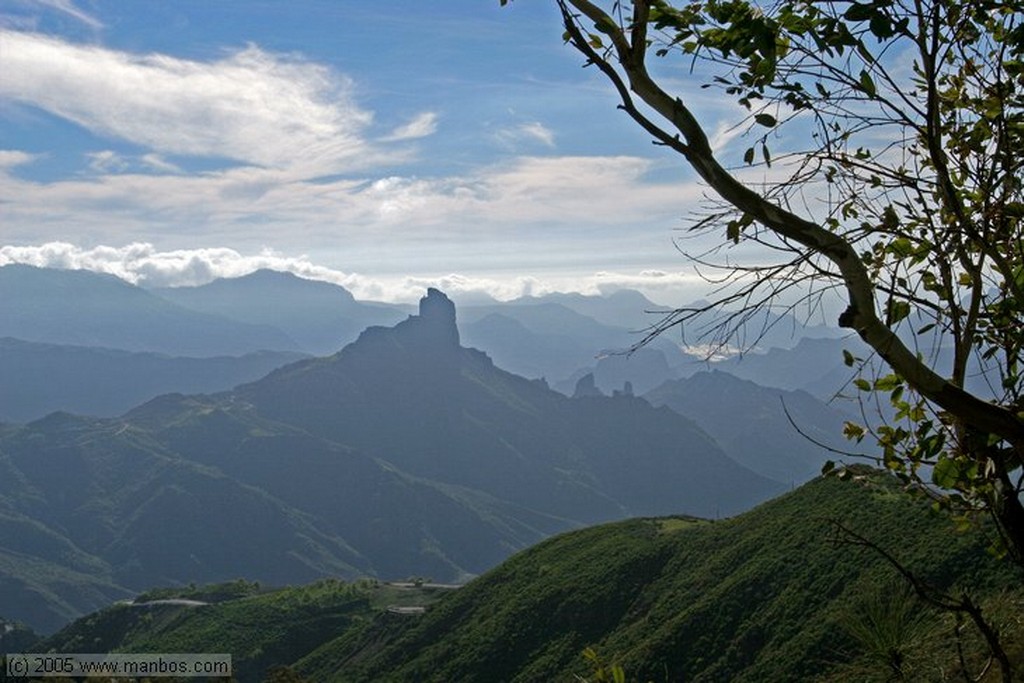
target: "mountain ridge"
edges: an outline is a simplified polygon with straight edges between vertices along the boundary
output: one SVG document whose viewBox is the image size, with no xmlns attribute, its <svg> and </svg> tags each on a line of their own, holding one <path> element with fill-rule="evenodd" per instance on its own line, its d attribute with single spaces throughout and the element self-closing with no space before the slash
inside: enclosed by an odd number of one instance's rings
<svg viewBox="0 0 1024 683">
<path fill-rule="evenodd" d="M 429 290 L 418 312 L 391 328 L 371 327 L 333 356 L 298 361 L 232 391 L 206 395 L 164 394 L 116 418 L 100 419 L 57 413 L 28 424 L 0 428 L 0 510 L 40 523 L 18 526 L 24 538 L 0 540 L 0 554 L 15 542 L 40 544 L 51 533 L 99 561 L 97 577 L 122 594 L 160 583 L 224 581 L 241 575 L 272 582 L 308 581 L 321 576 L 431 576 L 444 581 L 462 580 L 487 570 L 513 552 L 566 528 L 633 515 L 681 511 L 709 516 L 729 515 L 778 493 L 783 487 L 737 464 L 688 419 L 634 397 L 571 399 L 535 382 L 501 370 L 481 351 L 461 347 L 454 305 L 442 292 Z M 35 609 L 6 615 L 41 630 L 52 629 L 67 612 L 86 608 L 91 589 L 80 581 L 83 594 L 60 605 L 43 600 Z M 46 593 L 46 581 L 21 588 Z M 38 559 L 61 565 L 53 553 Z"/>
</svg>

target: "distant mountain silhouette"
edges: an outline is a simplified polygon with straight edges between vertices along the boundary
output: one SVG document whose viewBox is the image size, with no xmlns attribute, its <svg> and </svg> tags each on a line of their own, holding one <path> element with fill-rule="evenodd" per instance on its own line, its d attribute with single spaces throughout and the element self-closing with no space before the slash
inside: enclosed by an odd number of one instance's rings
<svg viewBox="0 0 1024 683">
<path fill-rule="evenodd" d="M 298 345 L 280 330 L 264 325 L 247 324 L 186 309 L 113 276 L 81 270 L 42 269 L 20 264 L 0 266 L 0 336 L 38 342 L 166 353 L 171 355 L 205 357 L 221 355 L 236 355 L 263 350 L 298 351 Z"/>
<path fill-rule="evenodd" d="M 761 386 L 720 371 L 697 373 L 689 378 L 669 381 L 644 394 L 644 398 L 657 406 L 664 405 L 693 420 L 711 435 L 726 453 L 750 469 L 787 485 L 801 484 L 820 474 L 822 464 L 828 459 L 837 457 L 826 448 L 846 449 L 850 445 L 842 436 L 843 422 L 853 417 L 803 391 L 789 391 Z"/>
<path fill-rule="evenodd" d="M 823 400 L 829 400 L 838 392 L 848 388 L 851 380 L 858 375 L 856 369 L 844 365 L 843 349 L 862 357 L 869 356 L 866 345 L 858 338 L 852 336 L 844 339 L 818 338 L 801 339 L 792 349 L 772 348 L 763 353 L 749 353 L 715 363 L 715 368 L 763 386 L 770 386 L 790 390 L 805 390 Z"/>
<path fill-rule="evenodd" d="M 192 287 L 157 288 L 150 291 L 176 304 L 203 313 L 216 315 L 243 323 L 272 326 L 283 331 L 307 353 L 318 355 L 333 353 L 355 339 L 362 330 L 371 325 L 393 324 L 404 318 L 407 312 L 405 306 L 359 302 L 343 287 L 330 283 L 301 278 L 291 273 L 268 270 L 259 270 L 241 277 L 217 279 L 205 285 Z"/>
<path fill-rule="evenodd" d="M 354 343 L 331 358 L 300 362 L 276 371 L 260 382 L 238 388 L 237 399 L 251 403 L 259 414 L 371 453 L 414 475 L 479 489 L 548 513 L 586 522 L 685 506 L 694 514 L 724 514 L 747 506 L 763 483 L 746 475 L 692 424 L 635 398 L 571 400 L 536 383 L 498 369 L 483 352 L 459 347 L 454 308 L 444 295 L 432 289 L 421 303 L 421 313 L 392 328 L 370 328 Z"/>
<path fill-rule="evenodd" d="M 276 368 L 302 358 L 303 354 L 292 352 L 255 352 L 243 355 L 206 358 L 173 357 L 161 354 L 91 347 L 45 344 L 0 337 L 0 422 L 25 422 L 38 419 L 52 412 L 63 411 L 101 417 L 116 416 L 158 395 L 171 392 L 206 393 L 222 391 L 259 378 Z"/>
<path fill-rule="evenodd" d="M 636 340 L 626 327 L 605 324 L 561 304 L 539 300 L 535 303 L 516 300 L 508 303 L 467 306 L 460 309 L 460 326 L 467 346 L 485 350 L 499 367 L 523 376 L 533 378 L 544 377 L 553 381 L 560 380 L 577 368 L 591 365 L 603 350 L 608 348 L 625 349 Z"/>
<path fill-rule="evenodd" d="M 581 368 L 564 380 L 554 383 L 553 388 L 564 393 L 571 394 L 576 382 L 585 375 L 592 375 L 596 387 L 606 394 L 621 389 L 626 382 L 630 382 L 638 393 L 642 394 L 666 381 L 689 375 L 707 368 L 706 364 L 696 357 L 687 355 L 675 347 L 664 349 L 653 345 L 643 347 L 629 353 L 619 351 L 602 354 L 593 365 Z M 674 364 L 670 364 L 669 357 L 673 358 Z"/>
<path fill-rule="evenodd" d="M 585 295 L 577 293 L 553 293 L 540 296 L 525 296 L 507 302 L 507 306 L 534 306 L 546 304 L 556 304 L 593 319 L 604 325 L 636 331 L 645 329 L 660 320 L 664 312 L 672 309 L 653 302 L 636 290 L 622 289 L 606 295 Z"/>
<path fill-rule="evenodd" d="M 98 595 L 113 596 L 157 584 L 219 581 L 244 576 L 272 583 L 303 581 L 318 576 L 430 576 L 446 582 L 477 574 L 553 532 L 596 521 L 675 512 L 715 517 L 739 512 L 784 488 L 737 464 L 689 420 L 634 396 L 569 398 L 534 382 L 498 369 L 483 352 L 461 347 L 454 306 L 440 291 L 430 289 L 417 314 L 391 328 L 372 327 L 334 356 L 298 361 L 234 391 L 210 396 L 167 395 L 153 400 L 116 419 L 86 418 L 57 413 L 27 425 L 0 427 L 0 515 L 13 520 L 10 533 L 0 534 L 0 599 L 4 615 L 45 631 L 76 613 L 94 608 Z"/>
</svg>

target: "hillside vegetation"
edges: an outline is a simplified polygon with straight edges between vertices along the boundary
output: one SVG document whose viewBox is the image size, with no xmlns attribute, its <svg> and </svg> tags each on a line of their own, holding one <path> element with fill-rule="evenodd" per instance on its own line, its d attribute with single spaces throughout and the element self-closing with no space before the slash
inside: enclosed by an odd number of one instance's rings
<svg viewBox="0 0 1024 683">
<path fill-rule="evenodd" d="M 838 541 L 832 519 L 880 543 L 914 571 L 938 586 L 971 588 L 1001 630 L 1011 656 L 1024 661 L 1021 577 L 984 552 L 985 536 L 977 530 L 955 536 L 949 521 L 896 491 L 881 474 L 856 483 L 821 479 L 735 518 L 716 522 L 683 517 L 633 519 L 567 533 L 537 544 L 457 591 L 412 592 L 367 581 L 350 584 L 334 581 L 250 595 L 208 606 L 155 605 L 147 609 L 118 606 L 76 622 L 44 644 L 53 651 L 88 651 L 88 646 L 127 651 L 200 651 L 234 653 L 239 680 L 262 680 L 273 668 L 285 666 L 310 681 L 575 681 L 574 676 L 594 676 L 594 665 L 581 655 L 591 647 L 607 662 L 621 664 L 631 681 L 674 681 L 890 680 L 892 652 L 897 652 L 908 680 L 963 680 L 956 655 L 955 622 L 923 606 L 899 584 L 894 571 L 873 551 Z M 979 672 L 985 660 L 979 643 L 968 627 L 960 640 L 969 666 Z M 396 614 L 383 608 L 397 604 L 425 604 L 436 599 L 423 615 Z"/>
</svg>

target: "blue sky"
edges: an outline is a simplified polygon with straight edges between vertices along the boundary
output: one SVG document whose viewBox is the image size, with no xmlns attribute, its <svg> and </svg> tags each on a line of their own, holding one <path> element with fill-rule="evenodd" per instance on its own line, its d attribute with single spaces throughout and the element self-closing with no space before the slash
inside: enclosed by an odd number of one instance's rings
<svg viewBox="0 0 1024 683">
<path fill-rule="evenodd" d="M 610 87 L 565 44 L 553 2 L 518 0 L 501 9 L 498 0 L 280 1 L 226 0 L 0 0 L 0 261 L 101 269 L 152 284 L 195 283 L 265 265 L 340 282 L 365 299 L 412 300 L 428 284 L 508 298 L 520 293 L 638 287 L 661 303 L 680 304 L 707 290 L 672 244 L 704 193 L 679 159 L 658 148 L 617 109 Z M 694 103 L 724 147 L 731 141 L 725 105 L 710 96 Z"/>
</svg>

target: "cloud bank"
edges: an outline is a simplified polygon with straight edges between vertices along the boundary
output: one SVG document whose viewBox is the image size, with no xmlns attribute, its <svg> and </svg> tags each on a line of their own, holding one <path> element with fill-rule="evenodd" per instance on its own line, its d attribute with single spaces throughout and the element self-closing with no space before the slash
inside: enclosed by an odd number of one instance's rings
<svg viewBox="0 0 1024 683">
<path fill-rule="evenodd" d="M 410 275 L 389 278 L 342 271 L 316 264 L 307 256 L 291 256 L 267 249 L 253 254 L 244 254 L 231 248 L 213 248 L 162 251 L 147 243 L 135 243 L 119 247 L 101 246 L 86 249 L 64 241 L 31 246 L 0 246 L 0 266 L 16 263 L 49 268 L 86 270 L 114 275 L 134 284 L 147 287 L 195 286 L 220 278 L 239 277 L 260 269 L 269 269 L 293 273 L 304 278 L 342 285 L 359 299 L 404 303 L 415 303 L 428 287 L 438 287 L 456 299 L 473 300 L 483 298 L 507 300 L 523 296 L 572 291 L 590 295 L 605 294 L 624 288 L 640 289 L 659 302 L 672 303 L 679 291 L 697 290 L 704 284 L 691 273 L 660 271 L 643 271 L 633 274 L 604 271 L 583 276 L 563 277 L 465 275 L 456 273 L 430 277 Z"/>
</svg>

